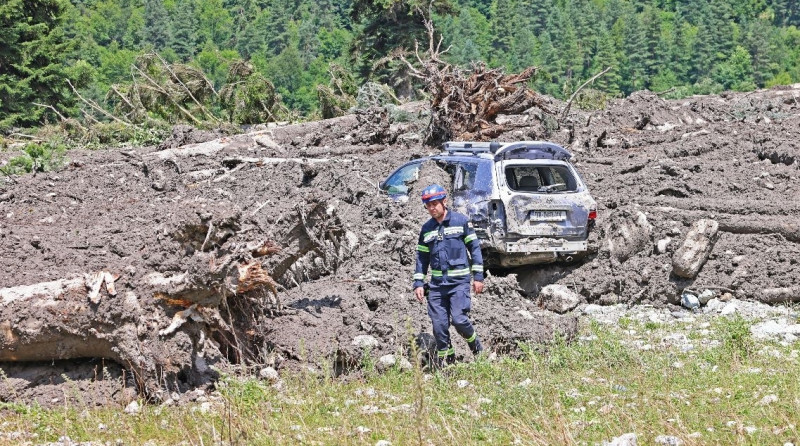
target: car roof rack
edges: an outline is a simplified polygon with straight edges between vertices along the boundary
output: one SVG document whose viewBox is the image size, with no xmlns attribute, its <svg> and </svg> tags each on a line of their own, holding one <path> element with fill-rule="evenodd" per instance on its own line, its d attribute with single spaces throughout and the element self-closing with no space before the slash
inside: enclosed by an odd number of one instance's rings
<svg viewBox="0 0 800 446">
<path fill-rule="evenodd" d="M 443 146 L 444 151 L 451 155 L 458 152 L 463 153 L 470 153 L 476 155 L 482 153 L 495 153 L 504 143 L 500 143 L 496 141 L 488 142 L 462 142 L 450 141 L 444 143 Z"/>
</svg>

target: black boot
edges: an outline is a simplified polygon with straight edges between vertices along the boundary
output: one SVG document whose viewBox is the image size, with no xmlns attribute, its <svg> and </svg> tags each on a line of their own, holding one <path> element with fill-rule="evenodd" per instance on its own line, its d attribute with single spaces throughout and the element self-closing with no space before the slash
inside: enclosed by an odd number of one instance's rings
<svg viewBox="0 0 800 446">
<path fill-rule="evenodd" d="M 468 345 L 470 349 L 474 356 L 478 356 L 483 350 L 480 340 L 476 337 L 473 341 L 468 343 Z"/>
<path fill-rule="evenodd" d="M 452 353 L 447 356 L 446 355 L 445 361 L 446 365 L 451 365 L 455 364 L 456 358 L 454 353 Z"/>
</svg>

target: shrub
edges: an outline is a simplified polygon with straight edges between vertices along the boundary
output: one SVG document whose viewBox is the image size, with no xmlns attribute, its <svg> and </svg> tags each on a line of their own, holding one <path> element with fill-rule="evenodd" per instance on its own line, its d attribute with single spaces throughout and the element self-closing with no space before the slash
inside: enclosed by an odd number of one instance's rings
<svg viewBox="0 0 800 446">
<path fill-rule="evenodd" d="M 18 156 L 11 158 L 6 165 L 0 168 L 0 172 L 7 176 L 16 174 L 44 172 L 56 169 L 63 165 L 65 161 L 65 157 L 66 147 L 62 145 L 53 145 L 46 143 L 31 143 L 26 145 L 22 150 L 22 154 Z"/>
</svg>

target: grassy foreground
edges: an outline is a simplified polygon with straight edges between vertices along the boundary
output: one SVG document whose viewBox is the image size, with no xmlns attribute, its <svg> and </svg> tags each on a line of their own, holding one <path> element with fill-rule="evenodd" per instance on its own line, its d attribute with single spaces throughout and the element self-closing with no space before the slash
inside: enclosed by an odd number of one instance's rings
<svg viewBox="0 0 800 446">
<path fill-rule="evenodd" d="M 570 344 L 558 343 L 545 353 L 530 351 L 524 359 L 462 363 L 440 374 L 426 375 L 418 370 L 371 373 L 363 381 L 349 382 L 307 374 L 285 377 L 279 387 L 257 380 L 225 379 L 220 385 L 220 396 L 206 402 L 174 407 L 145 406 L 135 416 L 119 410 L 70 407 L 52 410 L 0 404 L 0 444 L 42 444 L 67 436 L 74 442 L 98 444 L 178 444 L 201 445 L 224 444 L 376 444 L 385 439 L 393 445 L 420 444 L 598 444 L 628 432 L 636 433 L 639 444 L 656 444 L 657 436 L 676 436 L 682 444 L 800 444 L 797 426 L 800 422 L 800 389 L 797 353 L 791 346 L 751 339 L 748 322 L 738 317 L 713 319 L 710 323 L 680 326 L 625 320 L 612 327 L 592 323 L 582 328 L 581 339 Z M 667 339 L 673 339 L 677 328 L 695 348 L 674 347 Z"/>
</svg>

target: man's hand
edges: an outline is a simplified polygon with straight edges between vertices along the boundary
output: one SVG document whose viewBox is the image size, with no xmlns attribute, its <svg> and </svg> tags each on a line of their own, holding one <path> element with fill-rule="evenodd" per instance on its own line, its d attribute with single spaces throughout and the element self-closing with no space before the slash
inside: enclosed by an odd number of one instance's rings
<svg viewBox="0 0 800 446">
<path fill-rule="evenodd" d="M 414 289 L 414 292 L 415 296 L 420 303 L 423 303 L 424 299 L 424 288 L 422 287 L 418 287 Z"/>
<path fill-rule="evenodd" d="M 481 281 L 473 281 L 473 289 L 475 293 L 476 294 L 481 294 L 484 288 L 484 283 Z"/>
</svg>

